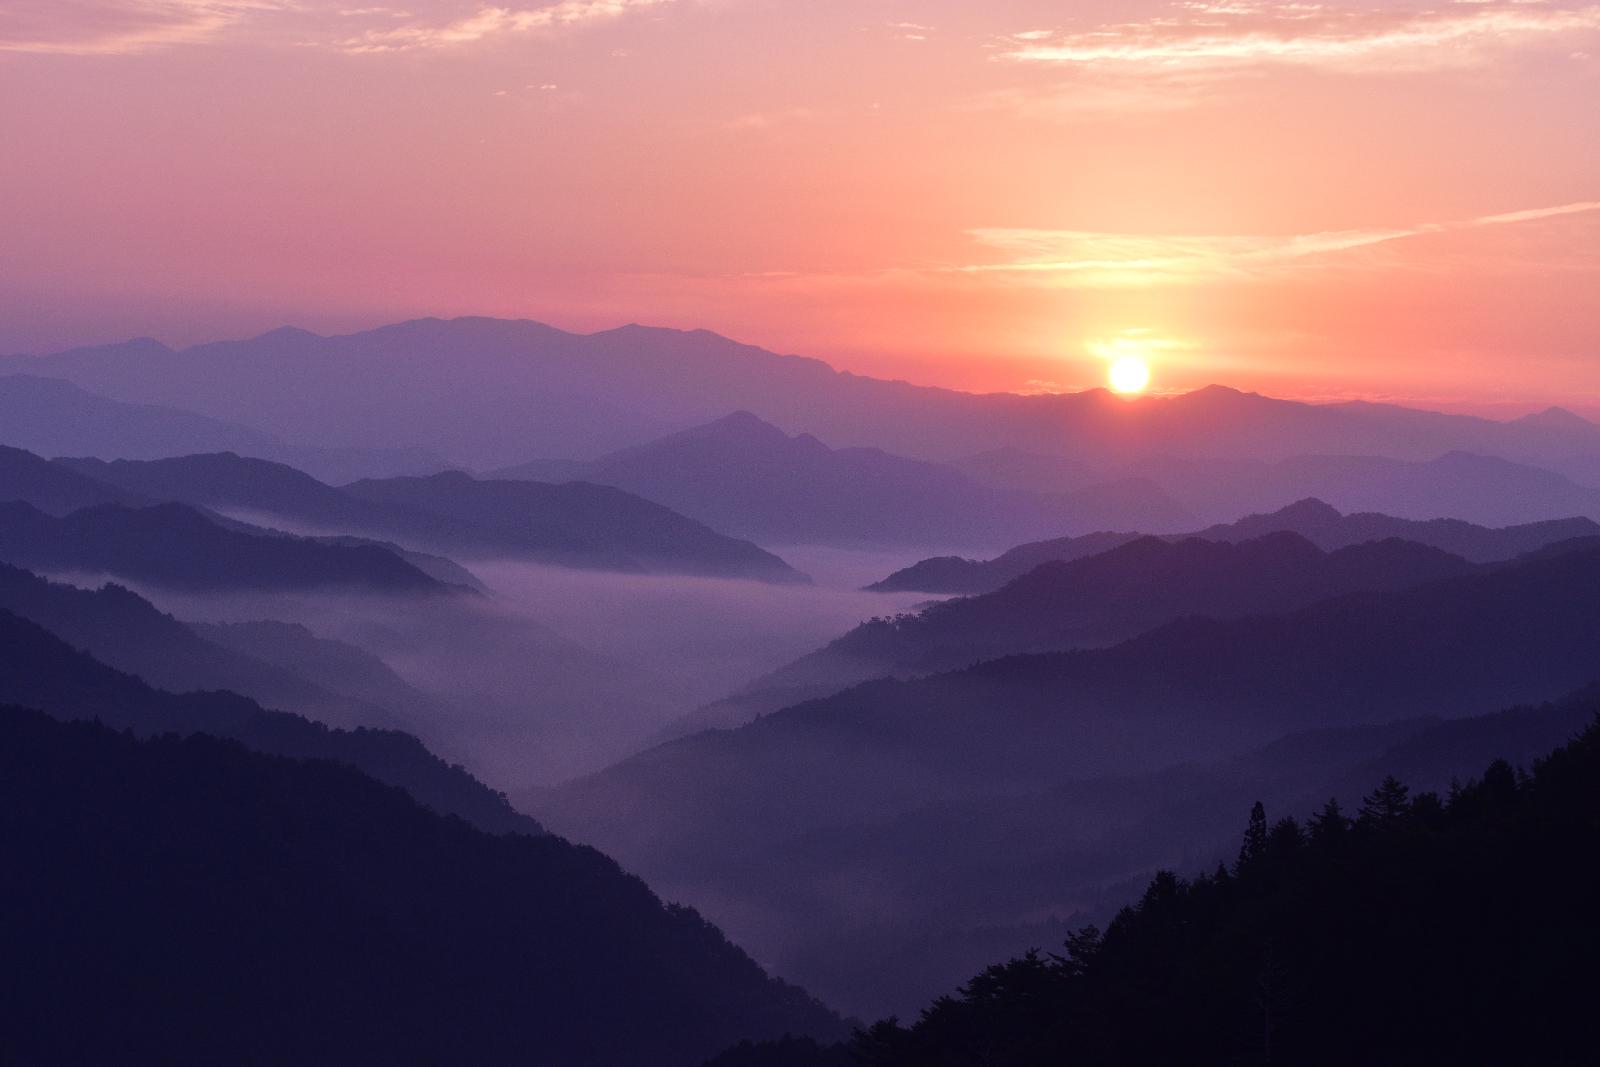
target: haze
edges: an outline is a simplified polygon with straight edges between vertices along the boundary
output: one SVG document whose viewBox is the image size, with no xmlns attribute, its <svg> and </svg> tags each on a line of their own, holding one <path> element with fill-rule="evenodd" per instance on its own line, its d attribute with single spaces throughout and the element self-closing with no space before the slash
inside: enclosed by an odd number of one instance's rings
<svg viewBox="0 0 1600 1067">
<path fill-rule="evenodd" d="M 1157 390 L 1182 390 L 1215 381 L 1290 397 L 1383 398 L 1474 407 L 1598 403 L 1600 311 L 1600 6 L 1579 2 L 1218 3 L 901 0 L 584 0 L 501 6 L 463 0 L 367 4 L 265 0 L 13 0 L 0 11 L 0 208 L 0 351 L 38 352 L 148 333 L 174 345 L 254 334 L 286 323 L 337 332 L 425 314 L 533 317 L 583 331 L 634 321 L 719 331 L 860 372 L 980 390 L 1071 390 L 1104 382 L 1103 344 L 1132 338 L 1149 357 Z"/>
</svg>

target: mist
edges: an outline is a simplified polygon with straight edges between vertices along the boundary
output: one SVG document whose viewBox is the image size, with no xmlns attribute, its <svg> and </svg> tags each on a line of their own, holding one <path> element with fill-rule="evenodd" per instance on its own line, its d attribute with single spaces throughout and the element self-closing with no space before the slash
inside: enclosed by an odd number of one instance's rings
<svg viewBox="0 0 1600 1067">
<path fill-rule="evenodd" d="M 428 699 L 394 711 L 398 723 L 496 788 L 512 791 L 555 784 L 598 770 L 647 746 L 663 726 L 833 638 L 865 618 L 902 611 L 926 599 L 924 594 L 865 594 L 857 586 L 913 560 L 907 553 L 802 548 L 784 553 L 816 580 L 810 585 L 775 585 L 745 580 L 603 573 L 497 559 L 466 561 L 488 589 L 487 595 L 459 597 L 376 595 L 326 591 L 202 594 L 119 580 L 175 617 L 192 622 L 227 623 L 268 619 L 300 624 L 320 638 L 353 644 L 376 656 Z M 55 575 L 87 588 L 103 583 L 104 575 Z"/>
</svg>

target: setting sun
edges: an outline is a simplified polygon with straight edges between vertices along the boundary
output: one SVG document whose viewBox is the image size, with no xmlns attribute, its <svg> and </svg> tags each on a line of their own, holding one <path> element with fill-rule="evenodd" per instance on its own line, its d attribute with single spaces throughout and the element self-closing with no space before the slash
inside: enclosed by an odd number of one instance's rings
<svg viewBox="0 0 1600 1067">
<path fill-rule="evenodd" d="M 1136 394 L 1144 391 L 1150 382 L 1150 370 L 1146 362 L 1136 357 L 1122 357 L 1112 363 L 1108 374 L 1109 384 L 1114 391 L 1124 394 Z"/>
</svg>

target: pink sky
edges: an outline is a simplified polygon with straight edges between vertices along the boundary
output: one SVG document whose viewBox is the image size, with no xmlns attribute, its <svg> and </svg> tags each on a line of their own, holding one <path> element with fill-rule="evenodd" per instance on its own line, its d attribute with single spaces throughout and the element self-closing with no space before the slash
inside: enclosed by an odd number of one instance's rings
<svg viewBox="0 0 1600 1067">
<path fill-rule="evenodd" d="M 1103 380 L 1106 353 L 1139 351 L 1167 390 L 1215 381 L 1284 395 L 1466 402 L 1600 402 L 1600 3 L 1543 2 L 1327 3 L 896 0 L 392 0 L 5 0 L 0 12 L 0 351 L 38 351 L 147 333 L 174 344 L 249 334 L 286 323 L 339 331 L 424 314 L 534 317 L 579 330 L 635 321 L 710 329 L 854 370 L 976 389 L 1076 388 Z"/>
</svg>

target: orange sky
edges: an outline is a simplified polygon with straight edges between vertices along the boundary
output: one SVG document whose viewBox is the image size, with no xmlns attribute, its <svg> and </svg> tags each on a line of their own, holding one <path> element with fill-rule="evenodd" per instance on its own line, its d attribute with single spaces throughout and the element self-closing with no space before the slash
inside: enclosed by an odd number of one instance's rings
<svg viewBox="0 0 1600 1067">
<path fill-rule="evenodd" d="M 1600 4 L 1544 2 L 1333 3 L 806 0 L 345 0 L 6 0 L 0 11 L 0 350 L 29 351 L 149 333 L 175 344 L 257 332 L 287 322 L 333 331 L 423 314 L 528 316 L 583 330 L 632 321 L 707 328 L 855 370 L 978 389 L 1074 388 L 1102 381 L 1107 351 L 1142 350 L 1167 390 L 1214 382 L 1302 397 L 1375 396 L 1437 403 L 1600 402 Z"/>
</svg>

